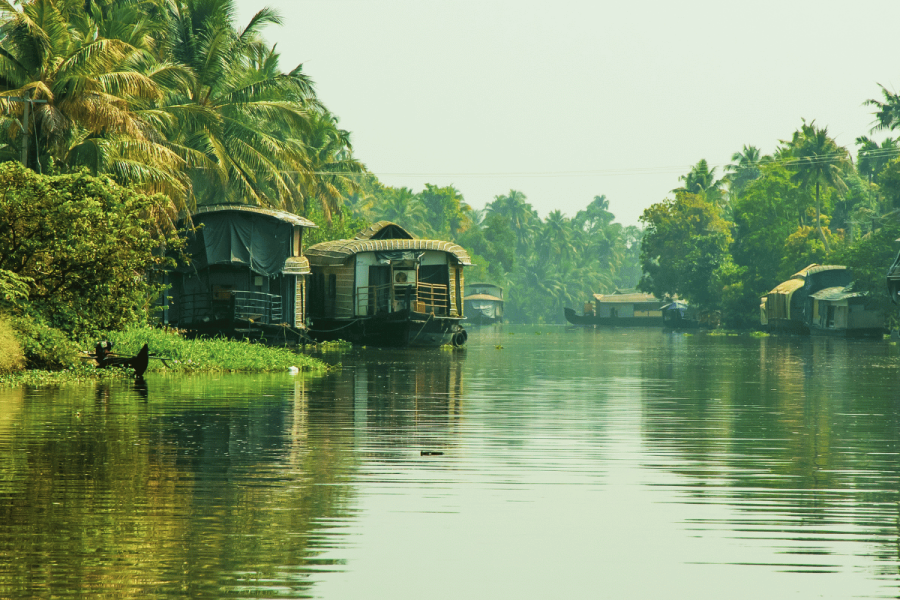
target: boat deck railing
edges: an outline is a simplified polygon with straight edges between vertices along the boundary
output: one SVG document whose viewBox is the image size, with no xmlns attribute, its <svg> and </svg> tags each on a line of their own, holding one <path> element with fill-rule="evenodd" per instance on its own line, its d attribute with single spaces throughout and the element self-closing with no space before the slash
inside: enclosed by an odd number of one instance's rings
<svg viewBox="0 0 900 600">
<path fill-rule="evenodd" d="M 277 295 L 258 292 L 238 291 L 219 292 L 213 293 L 205 293 L 189 294 L 182 297 L 179 306 L 180 323 L 185 324 L 199 323 L 211 320 L 249 320 L 264 324 L 277 324 L 283 322 L 283 311 L 282 298 Z"/>
<path fill-rule="evenodd" d="M 356 315 L 373 315 L 381 313 L 397 312 L 401 310 L 410 309 L 420 313 L 432 313 L 436 315 L 447 315 L 449 311 L 449 292 L 448 285 L 419 283 L 415 285 L 396 285 L 389 283 L 381 285 L 363 286 L 356 288 Z"/>
</svg>

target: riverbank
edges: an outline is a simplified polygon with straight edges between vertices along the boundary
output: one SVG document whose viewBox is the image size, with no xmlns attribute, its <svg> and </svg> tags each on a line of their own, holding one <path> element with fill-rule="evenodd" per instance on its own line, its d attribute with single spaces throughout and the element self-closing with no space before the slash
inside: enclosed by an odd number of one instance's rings
<svg viewBox="0 0 900 600">
<path fill-rule="evenodd" d="M 104 338 L 112 342 L 115 353 L 126 356 L 136 354 L 144 343 L 148 344 L 152 358 L 147 372 L 186 374 L 198 373 L 235 372 L 257 373 L 295 370 L 299 372 L 324 372 L 338 367 L 308 355 L 299 349 L 272 347 L 263 344 L 219 338 L 207 339 L 187 339 L 177 331 L 146 327 L 130 329 L 122 332 L 108 332 Z M 81 353 L 69 368 L 54 370 L 28 369 L 0 375 L 0 387 L 16 387 L 22 385 L 59 385 L 89 381 L 130 377 L 129 371 L 118 369 L 97 369 L 94 362 L 88 355 L 94 349 L 84 342 Z M 320 345 L 315 348 L 321 352 L 324 348 Z"/>
</svg>

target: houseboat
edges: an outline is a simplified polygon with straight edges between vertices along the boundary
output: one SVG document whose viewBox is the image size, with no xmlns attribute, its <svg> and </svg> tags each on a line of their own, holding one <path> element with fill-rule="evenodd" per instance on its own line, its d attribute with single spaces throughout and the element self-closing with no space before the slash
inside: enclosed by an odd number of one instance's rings
<svg viewBox="0 0 900 600">
<path fill-rule="evenodd" d="M 811 295 L 811 317 L 809 323 L 810 333 L 816 335 L 830 335 L 848 337 L 866 337 L 881 338 L 886 331 L 884 319 L 880 311 L 871 309 L 867 305 L 867 294 L 859 292 L 854 292 L 851 286 L 844 287 L 838 286 L 819 290 Z"/>
<path fill-rule="evenodd" d="M 812 295 L 827 288 L 838 287 L 844 288 L 852 283 L 852 274 L 845 266 L 835 265 L 822 265 L 812 264 L 796 273 L 788 280 L 778 285 L 765 296 L 761 298 L 760 313 L 761 324 L 770 331 L 788 333 L 809 334 L 812 311 Z"/>
<path fill-rule="evenodd" d="M 593 300 L 585 303 L 584 313 L 580 315 L 570 308 L 563 309 L 568 322 L 574 325 L 588 325 L 633 327 L 638 326 L 663 326 L 662 306 L 669 304 L 660 300 L 651 294 L 631 291 L 617 291 L 612 294 L 593 294 Z"/>
<path fill-rule="evenodd" d="M 311 271 L 308 317 L 312 338 L 323 341 L 340 339 L 363 345 L 384 346 L 438 346 L 448 344 L 460 346 L 466 343 L 467 334 L 462 325 L 464 317 L 463 297 L 464 289 L 463 268 L 471 264 L 470 257 L 462 247 L 447 241 L 418 239 L 394 222 L 381 221 L 351 239 L 325 242 L 311 246 L 306 252 Z"/>
<path fill-rule="evenodd" d="M 467 285 L 468 295 L 464 297 L 464 310 L 467 322 L 477 325 L 489 324 L 502 322 L 504 304 L 502 287 L 489 283 L 473 283 Z"/>
<path fill-rule="evenodd" d="M 270 343 L 291 345 L 309 340 L 305 323 L 307 278 L 310 274 L 309 263 L 302 253 L 303 231 L 317 226 L 303 217 L 282 211 L 246 205 L 212 205 L 199 208 L 183 225 L 187 231 L 188 244 L 185 250 L 186 261 L 181 261 L 169 275 L 170 295 L 166 304 L 165 321 L 192 334 L 254 339 Z"/>
<path fill-rule="evenodd" d="M 685 302 L 680 300 L 675 301 L 665 305 L 661 308 L 662 314 L 663 324 L 666 329 L 676 330 L 695 329 L 700 327 L 701 323 L 699 310 Z"/>
</svg>

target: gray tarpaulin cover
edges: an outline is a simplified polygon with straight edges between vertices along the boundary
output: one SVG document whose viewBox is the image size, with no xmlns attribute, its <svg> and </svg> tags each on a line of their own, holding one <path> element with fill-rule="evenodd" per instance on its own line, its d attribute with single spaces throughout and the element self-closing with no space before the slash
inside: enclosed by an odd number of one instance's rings
<svg viewBox="0 0 900 600">
<path fill-rule="evenodd" d="M 393 262 L 408 261 L 418 261 L 424 254 L 424 252 L 420 252 L 408 250 L 405 251 L 400 250 L 396 251 L 384 251 L 376 252 L 375 254 L 378 261 L 385 264 Z"/>
<path fill-rule="evenodd" d="M 203 215 L 203 228 L 190 240 L 187 251 L 192 257 L 192 265 L 186 268 L 182 266 L 179 270 L 199 270 L 212 265 L 242 265 L 248 267 L 255 273 L 271 277 L 281 273 L 284 267 L 285 261 L 291 254 L 292 226 L 272 219 L 260 219 L 257 215 L 237 214 L 229 213 Z"/>
</svg>

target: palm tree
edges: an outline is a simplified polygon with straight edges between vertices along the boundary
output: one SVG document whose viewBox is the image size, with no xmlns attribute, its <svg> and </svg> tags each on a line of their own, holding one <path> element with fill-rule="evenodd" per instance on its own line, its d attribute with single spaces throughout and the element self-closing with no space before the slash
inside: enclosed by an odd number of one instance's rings
<svg viewBox="0 0 900 600">
<path fill-rule="evenodd" d="M 710 168 L 706 160 L 702 158 L 696 165 L 692 167 L 689 173 L 679 177 L 679 180 L 685 182 L 683 186 L 672 190 L 672 192 L 685 192 L 699 195 L 703 197 L 714 204 L 719 205 L 721 200 L 721 189 L 723 181 L 715 178 L 716 167 Z"/>
<path fill-rule="evenodd" d="M 0 11 L 6 19 L 0 29 L 0 108 L 7 117 L 0 121 L 0 126 L 15 144 L 21 144 L 24 163 L 39 170 L 51 159 L 62 169 L 89 168 L 93 174 L 108 173 L 121 184 L 136 184 L 145 191 L 162 191 L 176 197 L 185 194 L 187 181 L 179 174 L 185 162 L 165 144 L 152 124 L 135 109 L 136 103 L 157 101 L 163 93 L 154 80 L 136 67 L 140 52 L 124 40 L 101 37 L 97 27 L 89 27 L 83 4 L 34 0 L 24 3 L 20 12 L 6 0 L 0 0 Z"/>
<path fill-rule="evenodd" d="M 857 168 L 860 174 L 865 176 L 871 184 L 889 162 L 900 154 L 900 138 L 885 138 L 880 145 L 875 141 L 865 136 L 860 136 L 855 141 L 860 148 L 857 154 Z"/>
<path fill-rule="evenodd" d="M 830 247 L 821 225 L 821 208 L 820 189 L 822 185 L 833 187 L 841 193 L 847 189 L 842 174 L 848 165 L 848 157 L 846 149 L 837 145 L 835 141 L 828 136 L 827 128 L 817 128 L 812 121 L 802 125 L 801 129 L 794 133 L 791 144 L 795 158 L 790 167 L 795 171 L 790 180 L 806 187 L 811 185 L 815 185 L 816 228 L 825 248 L 826 253 L 830 252 Z"/>
<path fill-rule="evenodd" d="M 485 206 L 489 213 L 496 213 L 508 219 L 517 238 L 517 249 L 520 254 L 524 253 L 531 235 L 532 231 L 539 219 L 536 212 L 527 201 L 525 194 L 515 190 L 511 190 L 506 196 L 499 195 L 495 197 L 494 201 Z"/>
<path fill-rule="evenodd" d="M 317 201 L 328 221 L 338 211 L 345 198 L 360 191 L 361 187 L 357 177 L 365 172 L 365 166 L 353 157 L 349 132 L 338 128 L 338 118 L 323 110 L 310 114 L 310 130 L 298 143 L 305 145 L 309 161 L 310 171 L 298 173 L 299 192 L 303 202 L 303 214 L 308 214 L 310 209 L 309 203 L 310 199 Z"/>
<path fill-rule="evenodd" d="M 242 202 L 291 210 L 304 202 L 296 179 L 308 178 L 306 188 L 317 173 L 301 139 L 312 128 L 310 111 L 319 109 L 311 83 L 299 66 L 286 74 L 277 69 L 277 55 L 265 46 L 259 33 L 265 25 L 282 22 L 277 13 L 269 9 L 258 11 L 243 30 L 233 28 L 235 9 L 234 0 L 170 0 L 165 16 L 167 28 L 163 54 L 188 67 L 193 75 L 185 86 L 172 90 L 159 106 L 172 117 L 167 133 L 170 139 L 182 140 L 184 146 L 203 155 L 214 169 L 194 164 L 190 171 L 197 203 Z M 322 207 L 328 215 L 332 205 Z"/>
<path fill-rule="evenodd" d="M 386 220 L 398 223 L 404 227 L 421 235 L 425 235 L 428 231 L 425 207 L 421 203 L 417 195 L 410 189 L 406 187 L 390 188 L 387 195 L 377 207 L 374 213 L 379 215 L 379 220 Z"/>
<path fill-rule="evenodd" d="M 738 197 L 750 182 L 760 177 L 760 165 L 772 160 L 766 156 L 762 156 L 760 151 L 757 147 L 744 145 L 742 150 L 733 154 L 731 158 L 731 163 L 726 168 L 728 172 L 726 179 L 730 185 L 732 192 Z"/>
<path fill-rule="evenodd" d="M 900 128 L 900 95 L 888 91 L 884 86 L 879 84 L 884 100 L 882 101 L 871 99 L 864 102 L 864 105 L 876 107 L 875 118 L 875 124 L 872 131 L 891 130 Z"/>
</svg>

